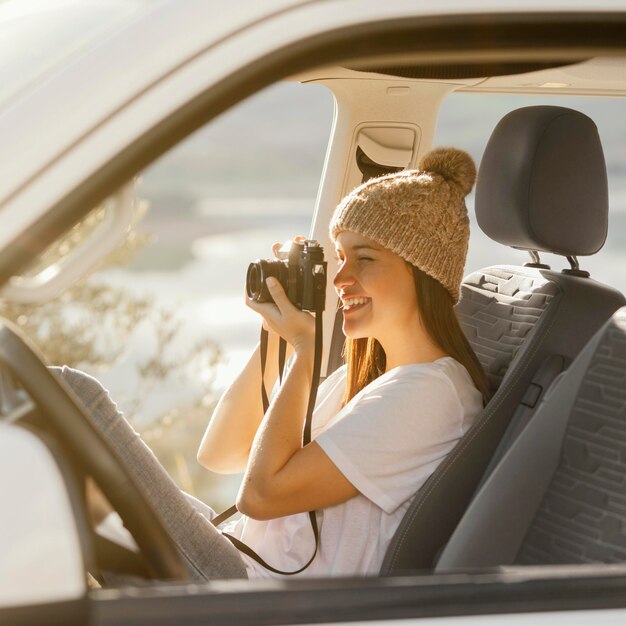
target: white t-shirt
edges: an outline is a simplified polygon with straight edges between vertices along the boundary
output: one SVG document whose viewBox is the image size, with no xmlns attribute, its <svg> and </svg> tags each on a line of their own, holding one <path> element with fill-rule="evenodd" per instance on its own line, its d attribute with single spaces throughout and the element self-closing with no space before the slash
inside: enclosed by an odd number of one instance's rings
<svg viewBox="0 0 626 626">
<path fill-rule="evenodd" d="M 465 368 L 452 357 L 445 357 L 431 363 L 400 366 L 380 376 L 357 394 L 345 407 L 341 408 L 346 382 L 346 367 L 342 367 L 320 385 L 312 426 L 312 437 L 359 492 L 353 499 L 317 512 L 320 540 L 318 553 L 312 564 L 299 575 L 313 577 L 331 576 L 374 575 L 379 572 L 388 545 L 415 493 L 468 429 L 482 408 L 482 397 Z M 314 550 L 314 540 L 308 513 L 301 513 L 261 522 L 244 516 L 224 529 L 245 543 L 273 567 L 286 571 L 296 571 L 309 560 Z M 267 570 L 243 553 L 249 577 L 282 577 Z"/>
</svg>

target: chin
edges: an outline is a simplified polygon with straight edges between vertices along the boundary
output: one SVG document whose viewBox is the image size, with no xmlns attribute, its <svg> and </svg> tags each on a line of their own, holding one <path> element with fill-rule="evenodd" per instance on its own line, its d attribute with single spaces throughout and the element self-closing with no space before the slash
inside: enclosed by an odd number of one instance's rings
<svg viewBox="0 0 626 626">
<path fill-rule="evenodd" d="M 369 338 L 371 335 L 359 329 L 349 328 L 344 324 L 342 329 L 344 334 L 346 338 L 353 339 L 360 339 Z"/>
</svg>

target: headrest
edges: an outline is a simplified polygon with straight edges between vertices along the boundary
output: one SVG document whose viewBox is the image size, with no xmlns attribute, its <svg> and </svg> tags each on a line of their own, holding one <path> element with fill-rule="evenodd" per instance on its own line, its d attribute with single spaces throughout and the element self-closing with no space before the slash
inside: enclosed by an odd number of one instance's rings
<svg viewBox="0 0 626 626">
<path fill-rule="evenodd" d="M 586 115 L 568 108 L 553 106 L 534 106 L 515 110 L 504 117 L 495 128 L 486 148 L 480 165 L 476 188 L 475 210 L 479 226 L 493 240 L 515 248 L 548 252 L 564 255 L 589 255 L 599 251 L 606 239 L 608 224 L 608 188 L 605 161 L 596 126 Z"/>
</svg>

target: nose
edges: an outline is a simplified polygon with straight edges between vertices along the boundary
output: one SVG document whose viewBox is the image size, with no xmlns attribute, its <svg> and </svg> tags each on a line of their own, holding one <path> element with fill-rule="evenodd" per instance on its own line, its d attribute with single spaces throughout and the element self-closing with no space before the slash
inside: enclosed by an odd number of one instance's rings
<svg viewBox="0 0 626 626">
<path fill-rule="evenodd" d="M 350 269 L 348 262 L 344 260 L 340 266 L 333 280 L 333 283 L 337 291 L 338 291 L 347 286 L 355 284 L 355 279 Z"/>
</svg>

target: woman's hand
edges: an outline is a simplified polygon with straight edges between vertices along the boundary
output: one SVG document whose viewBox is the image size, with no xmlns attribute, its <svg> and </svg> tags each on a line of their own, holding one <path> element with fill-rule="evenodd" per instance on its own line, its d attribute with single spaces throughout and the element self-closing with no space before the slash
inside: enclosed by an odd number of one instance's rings
<svg viewBox="0 0 626 626">
<path fill-rule="evenodd" d="M 266 281 L 269 292 L 275 303 L 259 303 L 247 298 L 246 302 L 247 306 L 261 315 L 264 320 L 264 327 L 276 333 L 285 339 L 294 349 L 298 353 L 308 353 L 314 351 L 315 327 L 315 320 L 309 313 L 301 311 L 292 304 L 278 280 L 270 276 Z"/>
</svg>

